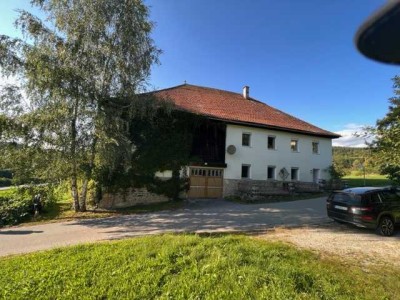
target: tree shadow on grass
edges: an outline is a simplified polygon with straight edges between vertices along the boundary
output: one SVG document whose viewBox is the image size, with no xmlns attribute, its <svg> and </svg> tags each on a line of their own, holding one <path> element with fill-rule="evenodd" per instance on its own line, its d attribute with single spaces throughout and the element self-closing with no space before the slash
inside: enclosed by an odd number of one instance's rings
<svg viewBox="0 0 400 300">
<path fill-rule="evenodd" d="M 115 209 L 111 210 L 106 209 L 89 207 L 85 212 L 74 212 L 71 201 L 64 201 L 62 202 L 58 202 L 52 203 L 45 207 L 42 213 L 38 216 L 30 218 L 27 222 L 31 223 L 36 222 L 61 221 L 82 220 L 104 218 L 135 214 L 139 214 L 162 211 L 181 209 L 184 205 L 183 201 L 173 201 L 161 203 L 137 205 L 133 207 Z"/>
</svg>

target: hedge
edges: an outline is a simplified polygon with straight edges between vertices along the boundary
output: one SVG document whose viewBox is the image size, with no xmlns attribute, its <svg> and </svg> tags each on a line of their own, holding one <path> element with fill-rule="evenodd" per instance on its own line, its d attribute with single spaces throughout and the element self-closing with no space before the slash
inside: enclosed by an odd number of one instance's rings
<svg viewBox="0 0 400 300">
<path fill-rule="evenodd" d="M 33 215 L 34 214 L 33 205 L 33 200 L 34 196 L 39 194 L 41 196 L 41 200 L 42 208 L 44 208 L 50 204 L 50 203 L 55 201 L 54 192 L 54 187 L 49 185 L 37 185 L 35 186 L 28 186 L 3 192 L 0 195 L 0 226 L 11 225 L 17 224 Z"/>
</svg>

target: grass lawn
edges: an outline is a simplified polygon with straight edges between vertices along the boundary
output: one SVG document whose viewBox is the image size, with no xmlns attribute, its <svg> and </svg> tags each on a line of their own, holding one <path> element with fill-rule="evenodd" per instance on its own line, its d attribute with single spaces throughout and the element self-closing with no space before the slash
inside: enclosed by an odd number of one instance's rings
<svg viewBox="0 0 400 300">
<path fill-rule="evenodd" d="M 5 299 L 205 299 L 395 299 L 400 293 L 399 270 L 393 270 L 388 267 L 365 271 L 356 266 L 350 267 L 341 261 L 320 259 L 316 254 L 279 243 L 269 242 L 243 236 L 221 235 L 187 235 L 170 235 L 152 236 L 119 241 L 84 245 L 19 256 L 14 256 L 0 259 L 0 298 Z"/>
<path fill-rule="evenodd" d="M 351 187 L 372 186 L 386 186 L 391 185 L 391 182 L 386 176 L 377 174 L 366 174 L 365 181 L 365 186 L 364 183 L 364 177 L 361 175 L 350 175 L 343 177 L 343 180 L 347 181 L 349 186 Z"/>
<path fill-rule="evenodd" d="M 0 190 L 0 197 L 6 197 L 12 194 L 13 194 L 13 193 L 15 189 L 13 188 L 8 189 Z"/>
</svg>

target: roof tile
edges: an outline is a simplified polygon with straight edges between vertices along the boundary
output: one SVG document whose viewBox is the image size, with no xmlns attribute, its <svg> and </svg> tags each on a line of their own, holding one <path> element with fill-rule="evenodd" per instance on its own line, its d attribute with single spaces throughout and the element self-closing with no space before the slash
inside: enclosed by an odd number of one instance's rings
<svg viewBox="0 0 400 300">
<path fill-rule="evenodd" d="M 271 128 L 320 136 L 324 136 L 336 139 L 339 135 L 325 130 L 285 113 L 253 98 L 245 99 L 242 94 L 210 88 L 185 84 L 174 87 L 153 92 L 159 97 L 167 98 L 173 101 L 176 106 L 184 110 L 233 123 L 243 123 L 254 126 Z"/>
</svg>

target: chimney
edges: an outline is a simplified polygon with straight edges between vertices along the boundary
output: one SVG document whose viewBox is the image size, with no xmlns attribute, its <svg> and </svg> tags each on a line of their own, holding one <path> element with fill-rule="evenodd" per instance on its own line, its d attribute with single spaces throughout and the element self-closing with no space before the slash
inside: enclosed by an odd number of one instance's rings
<svg viewBox="0 0 400 300">
<path fill-rule="evenodd" d="M 245 99 L 249 99 L 249 86 L 244 86 L 243 89 L 243 96 Z"/>
</svg>

